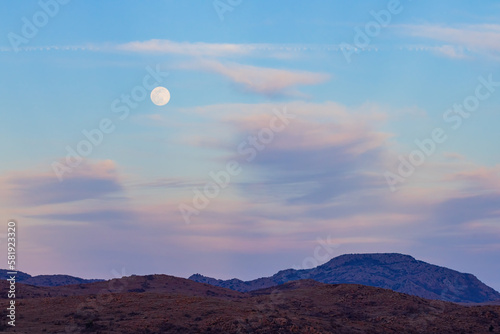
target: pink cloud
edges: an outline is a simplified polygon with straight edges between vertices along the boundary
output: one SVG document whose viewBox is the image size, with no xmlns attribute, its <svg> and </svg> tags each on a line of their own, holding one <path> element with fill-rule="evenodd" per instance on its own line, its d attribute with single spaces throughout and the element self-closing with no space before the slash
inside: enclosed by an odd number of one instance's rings
<svg viewBox="0 0 500 334">
<path fill-rule="evenodd" d="M 219 43 L 209 43 L 199 42 L 195 43 L 185 42 L 178 42 L 167 40 L 154 39 L 146 41 L 135 41 L 119 45 L 115 48 L 119 50 L 134 52 L 142 52 L 185 55 L 194 56 L 217 56 L 240 55 L 244 55 L 250 53 L 256 46 L 241 44 Z"/>
<path fill-rule="evenodd" d="M 324 73 L 320 73 L 305 71 L 287 70 L 261 67 L 231 63 L 223 63 L 211 60 L 207 61 L 205 60 L 180 65 L 181 68 L 192 69 L 199 69 L 219 74 L 227 78 L 232 82 L 242 87 L 246 90 L 252 92 L 269 96 L 278 95 L 287 95 L 304 96 L 294 88 L 298 86 L 309 85 L 316 85 L 325 82 L 330 79 L 330 75 Z"/>
<path fill-rule="evenodd" d="M 450 181 L 461 181 L 465 182 L 473 189 L 480 189 L 483 191 L 487 189 L 492 190 L 496 190 L 500 189 L 500 165 L 492 167 L 478 166 L 474 166 L 474 168 L 469 168 L 465 170 L 458 171 L 446 177 Z"/>
<path fill-rule="evenodd" d="M 4 191 L 0 194 L 6 202 L 16 206 L 25 207 L 53 204 L 74 202 L 89 199 L 94 199 L 116 193 L 120 193 L 123 189 L 119 179 L 117 169 L 115 164 L 111 159 L 94 163 L 84 162 L 79 168 L 72 171 L 63 182 L 60 182 L 52 172 L 41 172 L 30 170 L 25 171 L 8 173 L 0 177 L 0 183 Z"/>
<path fill-rule="evenodd" d="M 437 47 L 431 47 L 432 50 L 452 58 L 465 58 L 464 51 L 486 52 L 498 54 L 500 51 L 500 25 L 496 24 L 486 24 L 466 25 L 454 27 L 439 25 L 428 24 L 426 25 L 406 25 L 404 26 L 411 36 L 422 37 L 446 43 L 447 44 Z"/>
</svg>

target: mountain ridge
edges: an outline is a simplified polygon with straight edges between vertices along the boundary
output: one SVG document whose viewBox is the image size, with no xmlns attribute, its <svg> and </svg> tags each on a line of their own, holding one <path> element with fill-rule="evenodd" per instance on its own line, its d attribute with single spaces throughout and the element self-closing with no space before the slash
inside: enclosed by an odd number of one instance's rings
<svg viewBox="0 0 500 334">
<path fill-rule="evenodd" d="M 389 289 L 395 291 L 430 299 L 464 303 L 479 303 L 500 300 L 500 293 L 483 283 L 474 275 L 427 263 L 416 259 L 409 255 L 394 253 L 369 253 L 367 254 L 346 254 L 333 258 L 327 262 L 314 268 L 297 270 L 293 269 L 282 270 L 271 276 L 247 281 L 243 281 L 238 279 L 220 280 L 198 274 L 192 275 L 189 279 L 199 282 L 227 288 L 242 292 L 268 288 L 291 281 L 302 279 L 312 279 L 322 283 L 335 284 L 358 284 Z"/>
<path fill-rule="evenodd" d="M 100 279 L 85 279 L 73 276 L 60 274 L 50 275 L 41 275 L 31 276 L 31 275 L 21 271 L 17 271 L 16 277 L 16 281 L 25 284 L 36 286 L 48 287 L 57 286 L 69 285 L 76 284 L 82 284 L 98 282 L 105 281 Z M 12 275 L 8 275 L 9 270 L 4 269 L 0 269 L 0 280 L 4 280 L 8 279 Z"/>
</svg>

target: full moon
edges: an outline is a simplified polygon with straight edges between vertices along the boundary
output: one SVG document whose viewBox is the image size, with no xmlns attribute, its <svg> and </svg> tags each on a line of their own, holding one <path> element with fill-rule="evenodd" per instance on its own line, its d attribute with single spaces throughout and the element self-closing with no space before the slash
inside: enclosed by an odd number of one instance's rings
<svg viewBox="0 0 500 334">
<path fill-rule="evenodd" d="M 151 99 L 153 103 L 159 106 L 161 106 L 165 105 L 169 102 L 170 98 L 170 92 L 164 87 L 159 86 L 159 87 L 154 88 L 151 93 Z"/>
</svg>

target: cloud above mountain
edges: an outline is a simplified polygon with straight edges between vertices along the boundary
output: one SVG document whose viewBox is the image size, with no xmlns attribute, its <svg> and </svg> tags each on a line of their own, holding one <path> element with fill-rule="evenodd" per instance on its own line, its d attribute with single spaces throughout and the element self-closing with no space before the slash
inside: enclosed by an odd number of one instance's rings
<svg viewBox="0 0 500 334">
<path fill-rule="evenodd" d="M 83 163 L 72 171 L 63 182 L 59 181 L 55 174 L 51 172 L 35 172 L 30 170 L 18 172 L 12 172 L 2 176 L 0 180 L 4 190 L 2 193 L 5 201 L 14 205 L 27 207 L 32 206 L 66 203 L 92 199 L 102 198 L 109 195 L 122 193 L 123 189 L 118 176 L 116 166 L 114 162 L 109 160 L 92 163 L 88 162 Z"/>
</svg>

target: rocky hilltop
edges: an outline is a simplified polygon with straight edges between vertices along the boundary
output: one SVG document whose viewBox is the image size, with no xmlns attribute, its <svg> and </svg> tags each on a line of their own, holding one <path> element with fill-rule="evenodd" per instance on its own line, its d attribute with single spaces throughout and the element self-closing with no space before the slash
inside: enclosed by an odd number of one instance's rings
<svg viewBox="0 0 500 334">
<path fill-rule="evenodd" d="M 480 303 L 500 300 L 500 293 L 484 284 L 472 274 L 463 273 L 417 260 L 411 256 L 394 253 L 377 253 L 375 254 L 348 254 L 333 258 L 328 262 L 315 268 L 303 270 L 290 269 L 281 271 L 274 275 L 249 281 L 244 281 L 236 279 L 226 280 L 220 280 L 203 276 L 199 274 L 193 275 L 189 278 L 194 281 L 245 292 L 276 286 L 291 281 L 303 279 L 311 279 L 323 283 L 336 284 L 349 283 L 384 288 L 424 298 L 463 303 Z"/>
</svg>

